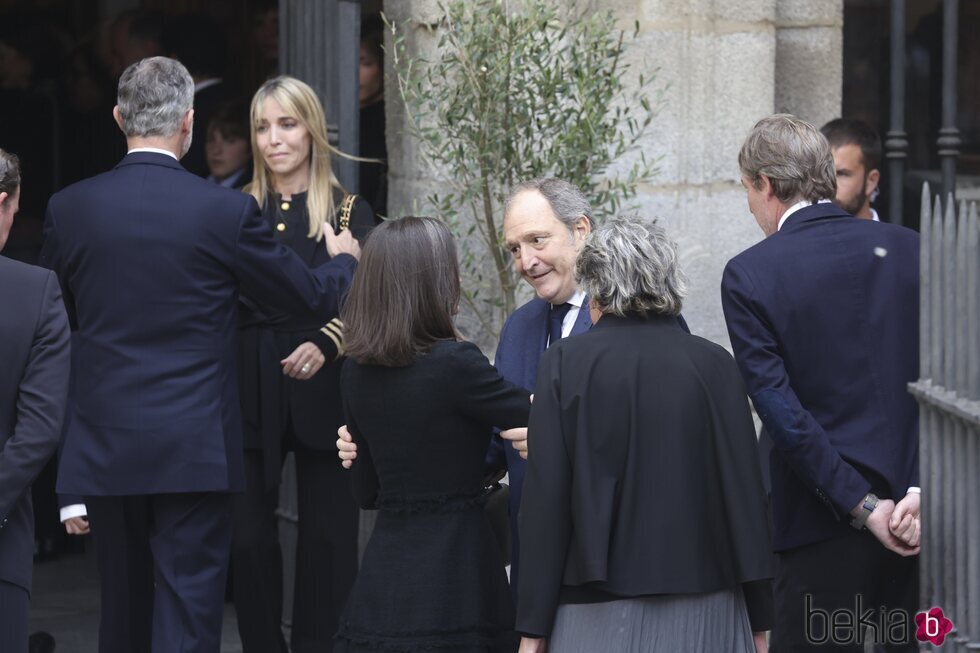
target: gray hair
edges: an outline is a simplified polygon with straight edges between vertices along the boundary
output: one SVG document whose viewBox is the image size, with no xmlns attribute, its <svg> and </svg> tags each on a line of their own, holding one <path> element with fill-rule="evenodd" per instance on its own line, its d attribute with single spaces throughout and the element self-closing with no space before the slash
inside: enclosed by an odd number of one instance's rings
<svg viewBox="0 0 980 653">
<path fill-rule="evenodd" d="M 654 313 L 664 315 L 676 315 L 680 313 L 683 299 L 687 291 L 687 280 L 680 268 L 675 244 L 656 220 L 647 221 L 631 216 L 621 216 L 608 221 L 592 232 L 585 242 L 576 259 L 575 276 L 581 289 L 608 313 L 620 316 Z"/>
<path fill-rule="evenodd" d="M 748 135 L 739 153 L 738 160 L 741 173 L 758 189 L 763 175 L 770 179 L 775 196 L 785 204 L 801 200 L 815 202 L 825 199 L 834 200 L 837 191 L 836 171 L 830 146 L 823 134 L 812 125 L 789 114 L 775 114 L 759 121 Z"/>
<path fill-rule="evenodd" d="M 21 176 L 19 160 L 17 156 L 0 148 L 0 193 L 5 192 L 9 195 L 15 195 L 21 184 Z"/>
<path fill-rule="evenodd" d="M 127 137 L 171 136 L 177 132 L 185 115 L 193 106 L 194 82 L 186 68 L 179 62 L 171 58 L 157 56 L 144 59 L 129 66 L 121 75 L 118 86 L 117 101 L 124 131 Z"/>
<path fill-rule="evenodd" d="M 525 191 L 537 191 L 545 198 L 560 221 L 571 231 L 576 221 L 581 217 L 586 217 L 591 227 L 594 223 L 592 208 L 584 194 L 578 187 L 567 181 L 556 178 L 538 178 L 521 183 L 513 188 L 507 197 L 505 205 L 505 216 L 510 210 L 511 206 L 517 195 Z"/>
</svg>

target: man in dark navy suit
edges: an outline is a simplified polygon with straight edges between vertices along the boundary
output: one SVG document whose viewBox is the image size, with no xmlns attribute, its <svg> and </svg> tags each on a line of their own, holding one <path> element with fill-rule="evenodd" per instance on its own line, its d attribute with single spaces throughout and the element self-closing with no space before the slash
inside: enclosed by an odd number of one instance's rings
<svg viewBox="0 0 980 653">
<path fill-rule="evenodd" d="M 908 610 L 910 620 L 916 606 L 919 523 L 917 406 L 905 386 L 918 377 L 918 235 L 904 228 L 855 218 L 835 205 L 836 175 L 829 143 L 812 125 L 788 115 L 774 115 L 759 122 L 748 136 L 738 157 L 750 209 L 767 238 L 729 261 L 722 280 L 722 301 L 734 353 L 757 411 L 774 444 L 770 460 L 774 546 L 778 560 L 775 590 L 776 619 L 772 637 L 772 651 L 806 650 L 833 637 L 849 642 L 842 650 L 862 651 L 863 626 L 831 633 L 829 616 L 839 609 L 880 614 L 879 608 Z M 915 650 L 912 644 L 904 642 L 889 650 Z"/>
<path fill-rule="evenodd" d="M 56 449 L 60 438 L 67 394 L 70 365 L 69 328 L 56 276 L 48 270 L 0 257 L 0 417 L 0 651 L 28 651 L 29 610 L 34 546 L 34 522 L 30 486 Z M 18 159 L 0 149 L 0 251 L 5 245 L 14 216 L 18 209 L 21 183 Z"/>
<path fill-rule="evenodd" d="M 182 64 L 166 57 L 151 57 L 129 66 L 120 78 L 114 117 L 128 139 L 128 154 L 115 169 L 57 192 L 49 202 L 43 260 L 58 273 L 75 336 L 72 354 L 73 386 L 59 471 L 58 492 L 84 497 L 97 546 L 102 583 L 101 653 L 218 652 L 231 532 L 231 492 L 243 490 L 243 445 L 235 361 L 238 290 L 264 305 L 325 322 L 337 314 L 339 298 L 349 285 L 360 249 L 348 231 L 324 236 L 332 257 L 328 264 L 310 271 L 291 251 L 275 242 L 252 197 L 214 185 L 182 168 L 177 159 L 187 151 L 193 124 L 193 80 Z"/>
</svg>

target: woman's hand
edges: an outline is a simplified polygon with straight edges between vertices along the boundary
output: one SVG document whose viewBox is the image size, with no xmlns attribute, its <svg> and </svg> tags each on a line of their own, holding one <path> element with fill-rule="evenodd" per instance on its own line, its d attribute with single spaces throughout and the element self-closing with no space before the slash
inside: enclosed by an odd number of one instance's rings
<svg viewBox="0 0 980 653">
<path fill-rule="evenodd" d="M 324 225 L 324 240 L 327 251 L 331 258 L 341 254 L 349 254 L 359 260 L 361 249 L 359 244 L 349 229 L 345 229 L 338 234 L 334 234 L 333 227 L 329 222 Z"/>
<path fill-rule="evenodd" d="M 338 428 L 338 440 L 335 442 L 338 450 L 338 456 L 342 462 L 342 466 L 346 469 L 350 469 L 357 456 L 357 445 L 353 443 L 352 438 L 346 424 Z"/>
<path fill-rule="evenodd" d="M 768 653 L 767 632 L 763 631 L 753 633 L 753 642 L 755 646 L 756 653 Z"/>
<path fill-rule="evenodd" d="M 546 638 L 534 638 L 522 637 L 519 650 L 519 653 L 546 653 Z"/>
<path fill-rule="evenodd" d="M 319 371 L 325 361 L 325 357 L 319 348 L 313 343 L 308 341 L 299 345 L 287 358 L 282 360 L 283 374 L 297 380 L 308 380 Z"/>
</svg>

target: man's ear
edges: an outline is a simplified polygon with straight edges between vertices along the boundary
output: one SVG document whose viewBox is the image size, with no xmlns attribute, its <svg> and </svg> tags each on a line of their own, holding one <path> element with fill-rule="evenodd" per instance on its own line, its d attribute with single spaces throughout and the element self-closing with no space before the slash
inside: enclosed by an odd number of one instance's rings
<svg viewBox="0 0 980 653">
<path fill-rule="evenodd" d="M 763 174 L 760 174 L 757 189 L 765 195 L 767 199 L 771 199 L 774 195 L 772 184 L 770 178 Z"/>
<path fill-rule="evenodd" d="M 125 133 L 121 116 L 118 105 L 115 105 L 112 111 L 113 117 L 116 123 L 120 129 Z"/>
<path fill-rule="evenodd" d="M 880 171 L 877 169 L 872 169 L 867 175 L 865 181 L 865 194 L 869 196 L 877 189 L 880 181 Z"/>
<path fill-rule="evenodd" d="M 181 127 L 183 132 L 187 133 L 191 132 L 193 128 L 194 113 L 194 109 L 192 107 L 185 115 L 183 119 Z"/>
<path fill-rule="evenodd" d="M 0 192 L 0 206 L 2 206 L 9 196 L 9 192 Z"/>
<path fill-rule="evenodd" d="M 586 216 L 582 215 L 573 223 L 572 229 L 578 240 L 583 240 L 592 232 L 592 226 L 590 221 Z"/>
</svg>

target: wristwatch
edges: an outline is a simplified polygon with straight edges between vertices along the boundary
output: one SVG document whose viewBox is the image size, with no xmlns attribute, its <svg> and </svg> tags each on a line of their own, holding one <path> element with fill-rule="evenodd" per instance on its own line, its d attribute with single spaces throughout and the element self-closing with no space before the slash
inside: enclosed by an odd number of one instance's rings
<svg viewBox="0 0 980 653">
<path fill-rule="evenodd" d="M 858 515 L 852 519 L 850 523 L 852 527 L 859 531 L 864 529 L 868 518 L 879 502 L 879 498 L 874 493 L 868 493 L 864 498 L 861 506 Z"/>
</svg>

